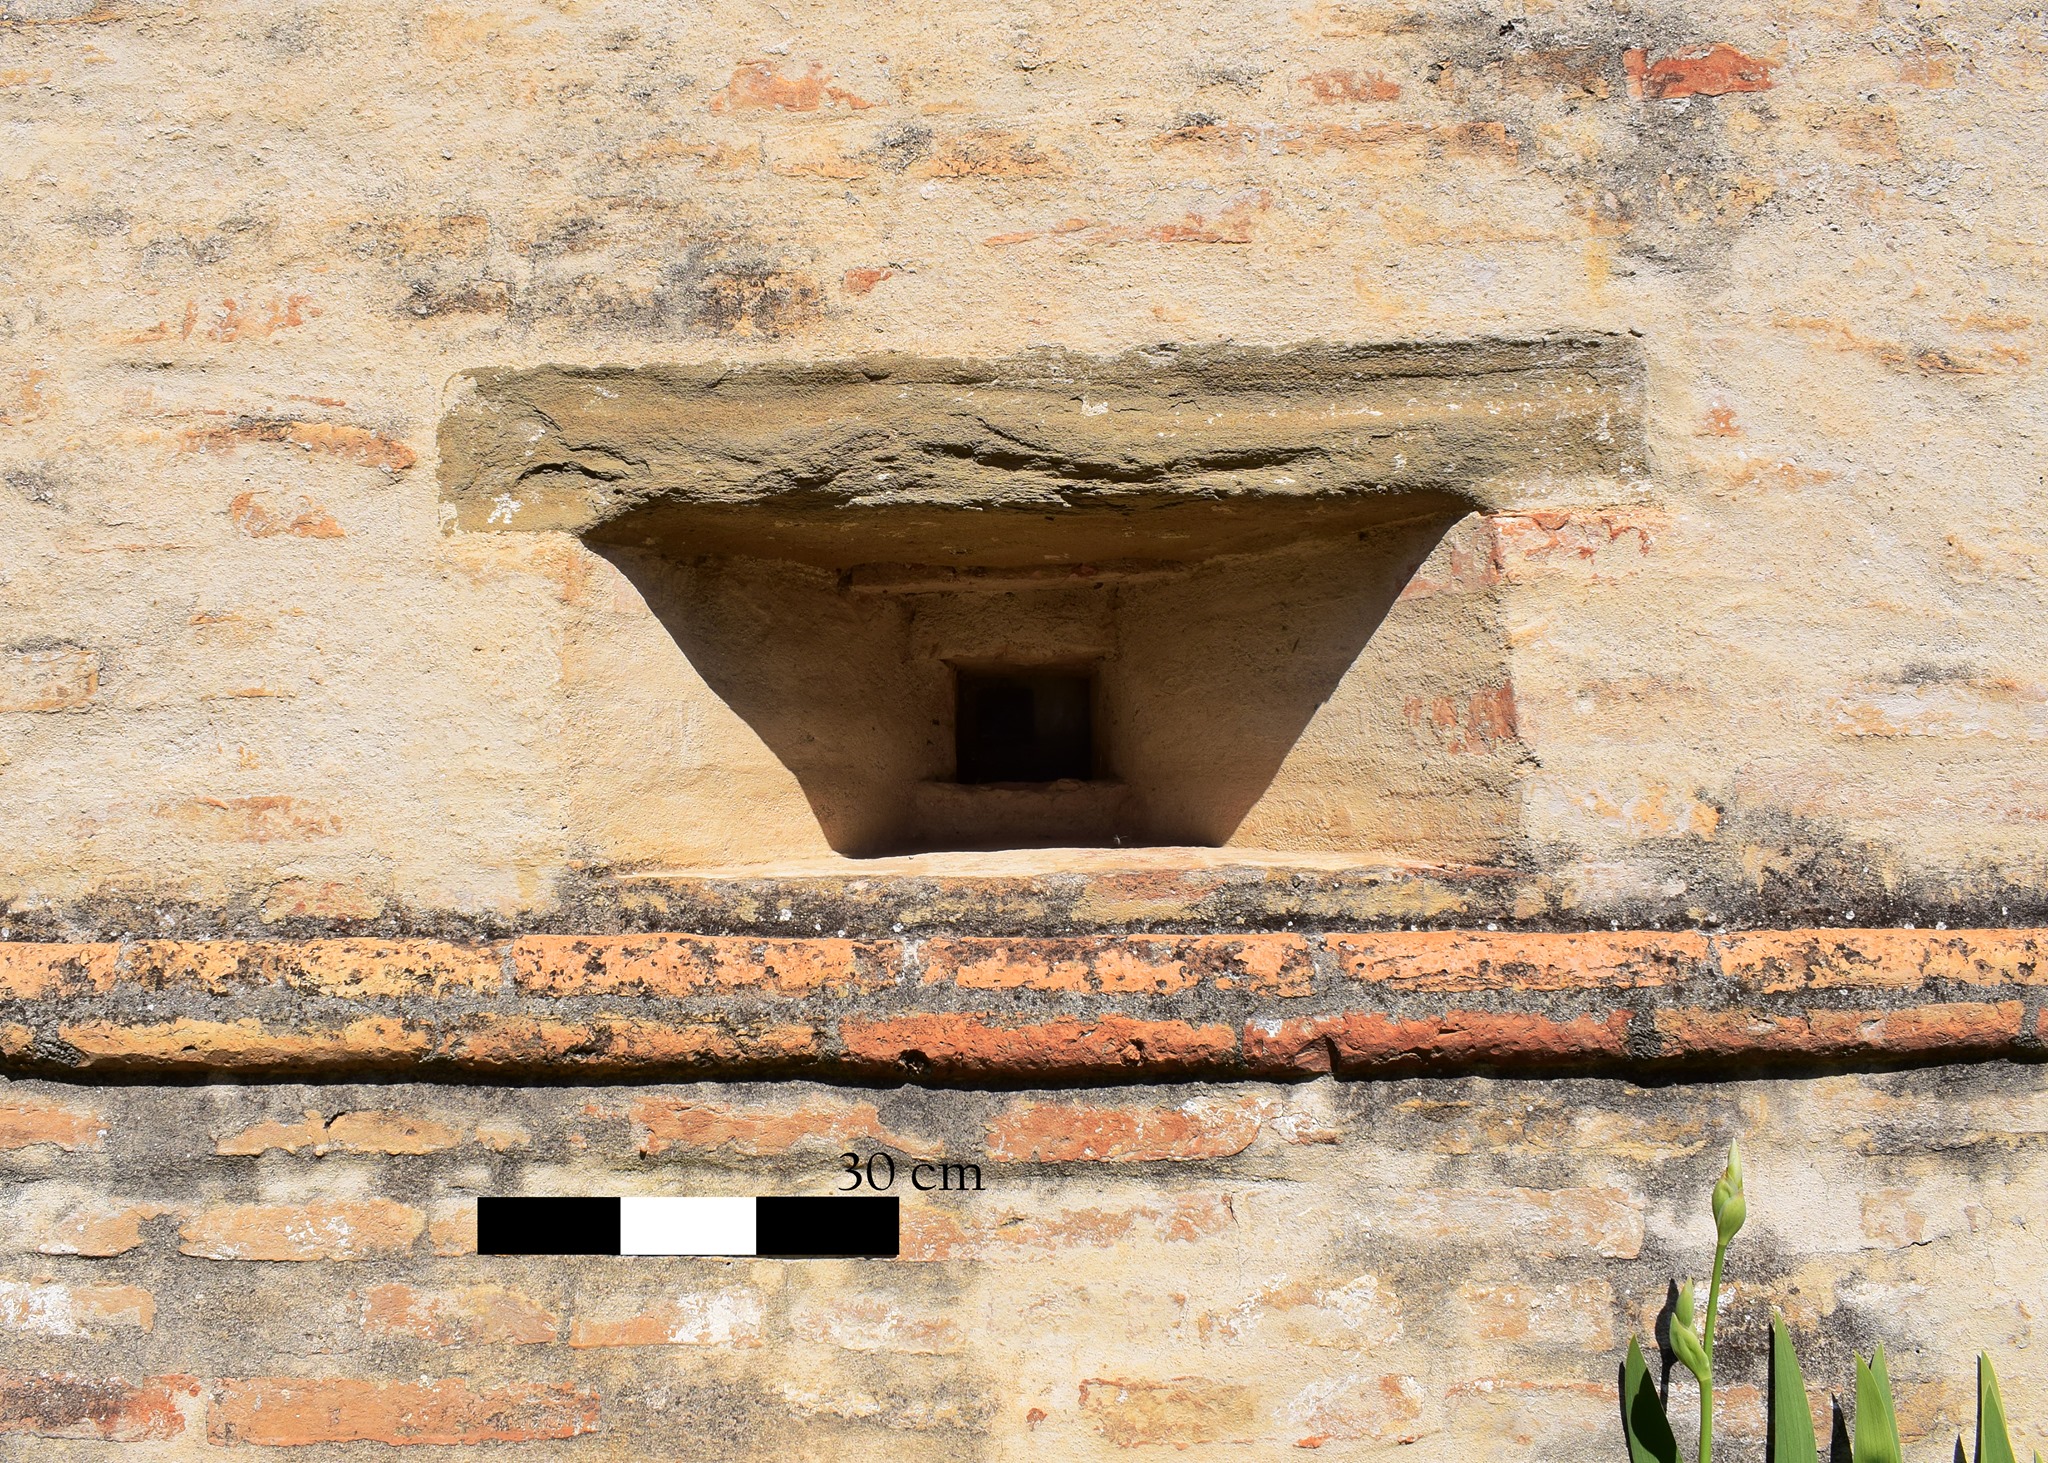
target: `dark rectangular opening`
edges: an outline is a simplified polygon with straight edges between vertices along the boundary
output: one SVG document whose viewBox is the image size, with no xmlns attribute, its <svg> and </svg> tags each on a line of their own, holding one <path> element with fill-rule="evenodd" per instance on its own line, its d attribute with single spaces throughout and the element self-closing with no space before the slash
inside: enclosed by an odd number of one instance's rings
<svg viewBox="0 0 2048 1463">
<path fill-rule="evenodd" d="M 1094 779 L 1093 676 L 1083 671 L 1031 669 L 963 670 L 956 671 L 956 781 L 967 784 L 1044 783 L 1068 779 L 1086 781 Z"/>
</svg>

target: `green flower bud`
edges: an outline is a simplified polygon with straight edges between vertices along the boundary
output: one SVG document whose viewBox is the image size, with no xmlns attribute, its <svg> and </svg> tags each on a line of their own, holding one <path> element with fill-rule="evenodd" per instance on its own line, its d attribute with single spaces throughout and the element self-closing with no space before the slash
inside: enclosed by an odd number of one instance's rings
<svg viewBox="0 0 2048 1463">
<path fill-rule="evenodd" d="M 1693 1331 L 1695 1326 L 1695 1303 L 1693 1283 L 1689 1278 L 1679 1283 L 1674 1304 L 1674 1329 L 1682 1327 L 1688 1331 Z"/>
<path fill-rule="evenodd" d="M 1742 1226 L 1746 1217 L 1746 1201 L 1738 1144 L 1731 1142 L 1727 1167 L 1713 1188 L 1712 1207 L 1719 1243 L 1726 1245 Z"/>
<path fill-rule="evenodd" d="M 1690 1323 L 1680 1324 L 1675 1320 L 1669 1332 L 1672 1350 L 1678 1361 L 1694 1374 L 1695 1378 L 1705 1379 L 1708 1371 L 1708 1363 L 1703 1342 Z"/>
</svg>

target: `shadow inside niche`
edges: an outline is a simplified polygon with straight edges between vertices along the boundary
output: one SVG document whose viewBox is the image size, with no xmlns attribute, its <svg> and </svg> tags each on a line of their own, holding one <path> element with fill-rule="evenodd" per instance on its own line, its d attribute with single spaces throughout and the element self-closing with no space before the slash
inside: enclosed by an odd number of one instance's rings
<svg viewBox="0 0 2048 1463">
<path fill-rule="evenodd" d="M 1204 561 L 984 574 L 967 587 L 950 571 L 881 574 L 729 553 L 688 559 L 612 542 L 591 543 L 634 586 L 708 687 L 745 721 L 798 781 L 832 849 L 854 858 L 946 850 L 1063 846 L 1221 845 L 1230 839 L 1461 511 L 1433 511 L 1422 517 Z M 1093 776 L 1044 784 L 958 783 L 954 716 L 957 678 L 1018 670 L 1086 676 L 1093 685 Z M 1390 736 L 1362 727 L 1344 776 L 1373 778 Z M 1443 616 L 1417 641 L 1425 657 L 1462 633 Z M 990 514 L 960 514 L 962 535 L 988 535 Z M 1399 731 L 1401 688 L 1390 685 L 1381 715 Z"/>
</svg>

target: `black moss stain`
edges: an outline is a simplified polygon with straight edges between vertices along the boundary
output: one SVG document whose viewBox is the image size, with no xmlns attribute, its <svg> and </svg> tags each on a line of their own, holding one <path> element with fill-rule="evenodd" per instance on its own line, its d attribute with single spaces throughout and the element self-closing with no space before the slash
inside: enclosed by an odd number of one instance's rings
<svg viewBox="0 0 2048 1463">
<path fill-rule="evenodd" d="M 827 292 L 815 276 L 764 250 L 703 242 L 660 268 L 651 278 L 634 270 L 616 268 L 559 276 L 543 270 L 513 293 L 511 315 L 526 326 L 556 320 L 580 327 L 660 337 L 677 337 L 703 334 L 779 338 L 807 328 L 825 313 Z"/>
<path fill-rule="evenodd" d="M 1555 112 L 1590 113 L 1600 121 L 1600 145 L 1590 156 L 1544 155 L 1532 165 L 1575 193 L 1588 214 L 1616 234 L 1622 254 L 1677 272 L 1719 271 L 1746 221 L 1774 205 L 1771 186 L 1760 178 L 1779 167 L 1751 168 L 1733 139 L 1728 117 L 1737 110 L 1761 122 L 1755 153 L 1783 158 L 1784 144 L 1769 137 L 1777 119 L 1769 91 L 1661 100 L 1632 98 L 1625 56 L 1641 50 L 1651 64 L 1663 56 L 1698 54 L 1733 39 L 1679 9 L 1636 7 L 1593 17 L 1566 30 L 1478 13 L 1446 25 L 1432 36 L 1439 48 L 1423 79 L 1480 118 L 1505 122 L 1514 136 L 1539 137 Z"/>
</svg>

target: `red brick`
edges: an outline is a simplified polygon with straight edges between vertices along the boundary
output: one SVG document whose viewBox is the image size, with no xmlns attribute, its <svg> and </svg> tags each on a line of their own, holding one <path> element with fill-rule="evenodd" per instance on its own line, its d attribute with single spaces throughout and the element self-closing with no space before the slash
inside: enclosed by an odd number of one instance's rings
<svg viewBox="0 0 2048 1463">
<path fill-rule="evenodd" d="M 901 1258 L 908 1260 L 975 1260 L 1064 1250 L 1120 1247 L 1144 1238 L 1159 1243 L 1190 1243 L 1231 1231 L 1236 1221 L 1229 1196 L 1211 1193 L 1182 1194 L 1158 1203 L 1116 1209 L 1086 1208 L 1035 1214 L 1000 1210 L 964 1219 L 951 1210 L 919 1205 L 904 1207 L 901 1218 Z"/>
<path fill-rule="evenodd" d="M 1604 1350 L 1613 1344 L 1617 1305 L 1612 1286 L 1603 1280 L 1583 1280 L 1554 1285 L 1468 1282 L 1458 1287 L 1457 1295 L 1472 1334 L 1482 1339 L 1553 1348 Z"/>
<path fill-rule="evenodd" d="M 141 1224 L 170 1212 L 159 1205 L 131 1205 L 118 1208 L 95 1207 L 72 1212 L 53 1224 L 36 1248 L 42 1254 L 104 1258 L 122 1254 L 139 1247 L 143 1242 Z"/>
<path fill-rule="evenodd" d="M 1174 994 L 1207 982 L 1218 989 L 1240 988 L 1263 994 L 1306 995 L 1312 987 L 1312 958 L 1306 941 L 1295 935 L 1170 937 L 1122 936 L 1014 939 L 930 939 L 919 950 L 924 984 L 949 983 L 965 989 L 1030 990 L 1109 994 Z"/>
<path fill-rule="evenodd" d="M 598 1430 L 598 1399 L 592 1390 L 565 1385 L 519 1384 L 476 1389 L 463 1379 L 405 1382 L 341 1378 L 266 1377 L 218 1382 L 207 1414 L 210 1443 L 285 1446 L 363 1441 L 399 1445 L 458 1445 L 567 1439 Z"/>
<path fill-rule="evenodd" d="M 1385 934 L 1332 934 L 1324 943 L 1343 975 L 1396 989 L 1435 992 L 1496 990 L 1561 991 L 1643 988 L 1673 984 L 1711 971 L 1708 939 L 1691 933 L 1513 933 L 1441 931 Z"/>
<path fill-rule="evenodd" d="M 1331 69 L 1303 76 L 1297 83 L 1308 89 L 1316 101 L 1323 103 L 1392 101 L 1399 97 L 1401 88 L 1378 70 L 1359 71 L 1347 69 Z"/>
<path fill-rule="evenodd" d="M 1623 59 L 1631 96 L 1641 99 L 1657 100 L 1769 90 L 1773 84 L 1770 73 L 1779 63 L 1745 54 L 1725 44 L 1716 44 L 1703 53 L 1663 57 L 1651 63 L 1642 49 L 1624 51 Z"/>
<path fill-rule="evenodd" d="M 806 112 L 843 105 L 854 111 L 864 109 L 874 104 L 842 88 L 831 84 L 831 73 L 814 60 L 801 75 L 791 76 L 784 73 L 779 62 L 773 59 L 746 60 L 735 69 L 727 85 L 709 101 L 710 110 L 717 113 L 747 111 Z"/>
<path fill-rule="evenodd" d="M 639 1132 L 638 1151 L 651 1156 L 678 1146 L 700 1151 L 722 1149 L 752 1157 L 780 1155 L 800 1147 L 839 1150 L 861 1140 L 917 1157 L 936 1156 L 943 1152 L 943 1144 L 902 1135 L 885 1127 L 874 1103 L 822 1098 L 779 1107 L 738 1105 L 708 1101 L 644 1097 L 632 1099 L 628 1111 Z"/>
<path fill-rule="evenodd" d="M 179 1437 L 185 1425 L 179 1399 L 197 1398 L 200 1390 L 195 1378 L 158 1376 L 133 1384 L 114 1378 L 86 1378 L 68 1374 L 0 1372 L 0 1434 L 17 1433 L 49 1438 L 102 1440 L 116 1442 L 157 1442 Z"/>
<path fill-rule="evenodd" d="M 148 1331 L 154 1326 L 155 1300 L 149 1290 L 129 1285 L 70 1285 L 49 1281 L 29 1282 L 0 1279 L 0 1329 L 57 1337 L 77 1337 L 96 1334 L 110 1327 L 130 1327 Z"/>
<path fill-rule="evenodd" d="M 414 1338 L 442 1345 L 503 1344 L 538 1344 L 554 1341 L 558 1328 L 557 1318 L 533 1299 L 502 1287 L 482 1285 L 450 1290 L 422 1290 L 395 1282 L 371 1288 L 363 1297 L 361 1323 L 364 1330 L 376 1334 Z"/>
<path fill-rule="evenodd" d="M 1932 931 L 1882 929 L 1758 931 L 1714 937 L 1713 943 L 1723 974 L 1765 994 L 1839 988 L 1908 990 L 1935 979 L 1973 985 L 2034 984 L 2048 982 L 2048 947 L 2034 932 L 2007 930 Z"/>
<path fill-rule="evenodd" d="M 1858 1054 L 1908 1056 L 1986 1056 L 2012 1050 L 2023 1032 L 2024 1008 L 2020 1001 L 1928 1005 L 1888 1011 L 1822 1010 L 1785 1014 L 1745 1011 L 1666 1010 L 1656 1013 L 1655 1024 L 1665 1057 L 1821 1056 Z"/>
<path fill-rule="evenodd" d="M 59 995 L 101 993 L 113 987 L 121 947 L 111 943 L 41 943 L 0 941 L 0 999 L 33 1000 Z"/>
<path fill-rule="evenodd" d="M 864 1069 L 878 1073 L 964 1077 L 995 1075 L 1042 1078 L 1140 1071 L 1165 1075 L 1235 1068 L 1239 1062 L 1236 1032 L 1225 1026 L 1107 1016 L 1091 1019 L 1061 1018 L 1041 1023 L 1010 1023 L 988 1014 L 937 1013 L 880 1020 L 844 1019 L 839 1030 L 848 1057 Z"/>
<path fill-rule="evenodd" d="M 909 1309 L 881 1295 L 855 1295 L 835 1299 L 829 1304 L 795 1311 L 791 1319 L 791 1331 L 801 1338 L 855 1352 L 918 1355 L 957 1354 L 967 1349 L 968 1333 L 951 1316 Z"/>
<path fill-rule="evenodd" d="M 731 1287 L 717 1291 L 678 1293 L 628 1307 L 614 1301 L 605 1312 L 595 1316 L 578 1315 L 570 1326 L 569 1345 L 578 1349 L 669 1345 L 756 1348 L 762 1345 L 763 1302 L 758 1292 L 742 1287 Z"/>
<path fill-rule="evenodd" d="M 276 1261 L 351 1260 L 372 1256 L 408 1253 L 426 1225 L 420 1210 L 389 1200 L 373 1199 L 275 1205 L 235 1205 L 206 1209 L 186 1224 L 180 1232 L 182 1254 L 208 1259 Z"/>
<path fill-rule="evenodd" d="M 988 1124 L 988 1156 L 998 1162 L 1064 1163 L 1084 1160 L 1114 1162 L 1215 1159 L 1241 1153 L 1257 1139 L 1263 1119 L 1279 1107 L 1273 1100 L 1194 1098 L 1172 1107 L 1112 1106 L 1030 1101 L 1013 1104 Z"/>
<path fill-rule="evenodd" d="M 572 1070 L 601 1074 L 677 1071 L 724 1071 L 783 1067 L 815 1054 L 819 1045 L 816 1029 L 801 1023 L 777 1023 L 742 1030 L 718 1022 L 678 1023 L 605 1014 L 584 1022 L 519 1016 L 481 1018 L 441 1042 L 438 1053 L 463 1066 L 489 1072 Z"/>
<path fill-rule="evenodd" d="M 81 1070 L 152 1072 L 359 1072 L 409 1066 L 429 1051 L 429 1038 L 395 1017 L 366 1017 L 337 1028 L 321 1029 L 311 1023 L 284 1029 L 271 1028 L 255 1017 L 226 1022 L 182 1018 L 163 1024 L 137 1025 L 101 1020 L 59 1025 L 57 1036 L 79 1053 L 74 1065 Z"/>
<path fill-rule="evenodd" d="M 428 1241 L 433 1254 L 438 1257 L 455 1257 L 476 1254 L 478 1241 L 477 1206 L 475 1199 L 436 1200 L 430 1207 L 427 1229 Z"/>
<path fill-rule="evenodd" d="M 186 429 L 178 435 L 181 452 L 225 453 L 250 444 L 273 444 L 336 456 L 349 461 L 395 473 L 412 467 L 417 456 L 407 445 L 358 426 L 303 419 L 281 419 Z"/>
<path fill-rule="evenodd" d="M 1254 1071 L 1281 1073 L 1346 1073 L 1487 1066 L 1522 1069 L 1625 1058 L 1631 1015 L 1624 1011 L 1558 1020 L 1537 1015 L 1460 1011 L 1433 1017 L 1404 1019 L 1373 1013 L 1354 1013 L 1332 1017 L 1255 1021 L 1247 1025 L 1243 1039 L 1246 1065 Z"/>
<path fill-rule="evenodd" d="M 897 270 L 885 267 L 865 267 L 846 270 L 842 277 L 842 287 L 845 293 L 856 296 L 865 296 L 881 283 L 896 276 Z"/>
<path fill-rule="evenodd" d="M 528 935 L 510 942 L 515 987 L 522 993 L 551 996 L 624 993 L 657 996 L 685 996 L 708 992 L 763 990 L 791 996 L 880 990 L 896 985 L 904 951 L 898 941 L 827 938 L 767 939 L 658 935 L 618 937 Z"/>
<path fill-rule="evenodd" d="M 1246 1385 L 1183 1376 L 1160 1380 L 1088 1379 L 1080 1383 L 1079 1406 L 1101 1435 L 1116 1446 L 1127 1448 L 1166 1444 L 1178 1448 L 1205 1443 L 1253 1443 L 1261 1433 L 1255 1391 Z"/>
<path fill-rule="evenodd" d="M 102 1149 L 107 1130 L 105 1120 L 97 1111 L 79 1105 L 23 1096 L 0 1104 L 0 1151 L 43 1145 L 52 1146 L 67 1152 Z"/>
<path fill-rule="evenodd" d="M 1516 703 L 1512 686 L 1504 683 L 1453 696 L 1406 699 L 1402 711 L 1412 730 L 1433 749 L 1452 755 L 1487 755 L 1519 739 Z"/>
<path fill-rule="evenodd" d="M 1305 1434 L 1294 1442 L 1297 1448 L 1318 1448 L 1331 1441 L 1365 1440 L 1392 1445 L 1412 1444 L 1438 1428 L 1426 1415 L 1429 1393 L 1417 1377 L 1395 1374 L 1375 1377 L 1341 1377 L 1306 1387 L 1290 1402 L 1289 1420 Z"/>
</svg>

